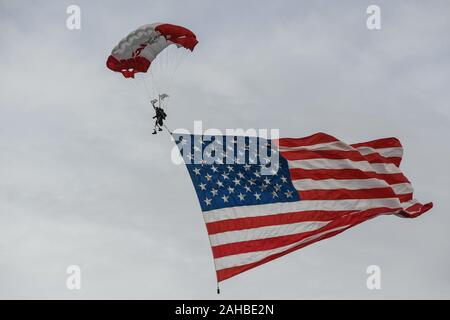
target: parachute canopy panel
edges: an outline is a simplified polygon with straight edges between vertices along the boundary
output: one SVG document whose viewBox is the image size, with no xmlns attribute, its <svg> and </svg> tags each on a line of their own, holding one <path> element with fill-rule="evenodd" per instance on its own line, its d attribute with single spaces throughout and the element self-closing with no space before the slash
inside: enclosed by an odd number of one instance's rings
<svg viewBox="0 0 450 320">
<path fill-rule="evenodd" d="M 133 78 L 136 73 L 141 72 L 146 73 L 152 62 L 164 49 L 173 44 L 180 48 L 184 48 L 193 51 L 198 42 L 194 33 L 188 29 L 177 25 L 162 23 L 155 23 L 142 26 L 130 33 L 115 46 L 107 60 L 107 67 L 111 70 L 117 72 L 121 72 L 125 78 Z"/>
</svg>

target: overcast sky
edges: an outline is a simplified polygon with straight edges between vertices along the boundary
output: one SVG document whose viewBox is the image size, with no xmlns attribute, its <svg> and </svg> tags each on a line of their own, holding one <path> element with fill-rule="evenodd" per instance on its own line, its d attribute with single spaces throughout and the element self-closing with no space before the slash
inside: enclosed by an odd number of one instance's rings
<svg viewBox="0 0 450 320">
<path fill-rule="evenodd" d="M 0 298 L 126 298 L 150 299 L 233 298 L 303 299 L 320 298 L 450 298 L 450 209 L 449 190 L 450 78 L 449 1 L 132 1 L 26 1 L 0 0 Z M 183 25 L 196 32 L 200 43 L 176 73 L 169 110 L 169 127 L 192 129 L 194 120 L 202 120 L 205 128 L 279 128 L 282 137 L 302 137 L 322 130 L 350 144 L 395 135 L 405 146 L 403 169 L 414 185 L 416 197 L 424 202 L 434 201 L 434 209 L 413 221 L 392 216 L 376 218 L 337 236 L 305 248 L 223 282 L 221 296 L 217 296 L 212 256 L 201 212 L 186 169 L 171 163 L 170 154 L 173 145 L 166 134 L 152 136 L 152 113 L 145 91 L 105 68 L 105 60 L 118 41 L 137 26 L 159 21 Z M 382 30 L 370 31 L 366 28 L 366 7 L 372 3 L 381 6 Z M 378 264 L 382 271 L 382 290 L 369 291 L 366 287 L 366 266 Z M 65 285 L 68 265 L 80 265 L 82 272 L 82 290 L 69 291 Z M 66 29 L 66 7 L 74 3 L 81 7 L 81 30 Z"/>
</svg>

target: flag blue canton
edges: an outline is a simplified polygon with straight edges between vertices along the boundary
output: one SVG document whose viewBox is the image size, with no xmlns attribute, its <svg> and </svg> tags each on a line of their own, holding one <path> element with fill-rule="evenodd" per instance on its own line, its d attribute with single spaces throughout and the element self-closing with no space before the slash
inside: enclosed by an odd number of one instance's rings
<svg viewBox="0 0 450 320">
<path fill-rule="evenodd" d="M 290 178 L 287 161 L 272 147 L 272 140 L 254 137 L 220 136 L 174 135 L 175 140 L 185 161 L 189 173 L 197 194 L 202 211 L 206 211 L 230 207 L 299 201 L 298 191 L 294 187 Z M 262 148 L 252 148 L 256 144 Z M 272 160 L 276 157 L 276 164 Z"/>
</svg>

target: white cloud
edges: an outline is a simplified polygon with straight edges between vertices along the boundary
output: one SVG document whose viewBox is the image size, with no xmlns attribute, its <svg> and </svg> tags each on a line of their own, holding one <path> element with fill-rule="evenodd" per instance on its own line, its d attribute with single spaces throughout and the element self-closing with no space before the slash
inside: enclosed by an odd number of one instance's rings
<svg viewBox="0 0 450 320">
<path fill-rule="evenodd" d="M 324 130 L 350 143 L 388 136 L 398 136 L 406 147 L 404 170 L 415 186 L 418 199 L 435 201 L 436 208 L 419 219 L 380 218 L 326 241 L 301 250 L 225 282 L 221 298 L 373 298 L 374 294 L 364 288 L 366 265 L 376 264 L 385 269 L 381 295 L 386 298 L 449 297 L 449 237 L 444 228 L 450 221 L 447 215 L 450 153 L 446 148 L 449 131 L 449 47 L 446 41 L 450 24 L 446 16 L 449 6 L 447 2 L 379 2 L 382 12 L 382 30 L 369 32 L 365 26 L 365 4 L 359 1 L 331 4 L 325 1 L 287 1 L 283 3 L 188 1 L 137 2 L 131 7 L 114 0 L 106 6 L 100 2 L 77 1 L 82 11 L 82 31 L 70 31 L 65 28 L 65 9 L 69 2 L 44 2 L 28 3 L 5 1 L 0 3 L 1 76 L 0 113 L 0 297 L 8 298 L 215 298 L 215 278 L 209 245 L 197 201 L 185 169 L 170 164 L 171 143 L 166 135 L 152 136 L 152 115 L 146 93 L 105 68 L 105 59 L 117 41 L 135 26 L 161 20 L 187 25 L 198 34 L 200 43 L 192 56 L 187 59 L 177 73 L 169 113 L 169 126 L 191 128 L 194 120 L 203 120 L 206 127 L 229 128 L 281 128 L 281 136 L 301 136 Z M 65 287 L 65 268 L 71 264 L 81 264 L 84 279 L 82 292 L 69 292 Z"/>
</svg>

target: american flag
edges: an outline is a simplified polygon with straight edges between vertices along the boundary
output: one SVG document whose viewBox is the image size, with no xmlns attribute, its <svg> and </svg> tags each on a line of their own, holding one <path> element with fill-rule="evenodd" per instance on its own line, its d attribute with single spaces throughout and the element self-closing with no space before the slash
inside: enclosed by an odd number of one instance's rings
<svg viewBox="0 0 450 320">
<path fill-rule="evenodd" d="M 349 145 L 325 133 L 319 133 L 303 138 L 283 138 L 275 140 L 249 137 L 183 135 L 174 134 L 174 138 L 185 161 L 201 207 L 211 245 L 218 282 L 229 278 L 318 241 L 331 237 L 376 216 L 393 214 L 403 217 L 414 218 L 430 209 L 433 203 L 423 205 L 413 198 L 413 188 L 399 168 L 402 158 L 403 150 L 398 138 L 389 138 Z M 276 154 L 277 160 L 268 173 L 261 170 L 269 167 Z M 266 151 L 261 154 L 262 149 L 250 147 L 256 142 Z M 237 161 L 239 154 L 245 158 L 244 162 Z"/>
</svg>

